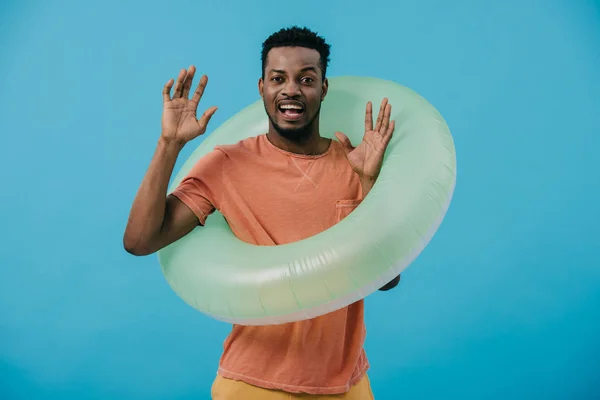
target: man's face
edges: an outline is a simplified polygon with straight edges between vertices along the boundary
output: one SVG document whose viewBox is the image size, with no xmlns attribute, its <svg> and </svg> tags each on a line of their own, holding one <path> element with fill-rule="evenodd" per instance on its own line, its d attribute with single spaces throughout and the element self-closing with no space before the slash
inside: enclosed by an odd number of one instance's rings
<svg viewBox="0 0 600 400">
<path fill-rule="evenodd" d="M 264 81 L 261 77 L 259 84 L 259 89 L 265 105 L 265 109 L 274 128 L 282 136 L 293 141 L 300 142 L 311 136 L 313 126 L 319 115 L 321 102 L 324 98 L 327 90 L 327 81 L 323 80 L 321 70 L 319 66 L 320 56 L 318 51 L 301 47 L 279 47 L 269 50 L 264 73 Z"/>
</svg>

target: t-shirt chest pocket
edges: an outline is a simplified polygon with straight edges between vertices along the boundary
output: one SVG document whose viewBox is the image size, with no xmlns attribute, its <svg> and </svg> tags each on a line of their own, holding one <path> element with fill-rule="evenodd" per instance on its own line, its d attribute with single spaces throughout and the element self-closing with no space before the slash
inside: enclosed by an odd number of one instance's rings
<svg viewBox="0 0 600 400">
<path fill-rule="evenodd" d="M 335 218 L 337 223 L 341 221 L 349 215 L 354 209 L 360 205 L 361 201 L 360 199 L 350 199 L 346 200 L 339 200 L 335 202 L 336 214 Z"/>
</svg>

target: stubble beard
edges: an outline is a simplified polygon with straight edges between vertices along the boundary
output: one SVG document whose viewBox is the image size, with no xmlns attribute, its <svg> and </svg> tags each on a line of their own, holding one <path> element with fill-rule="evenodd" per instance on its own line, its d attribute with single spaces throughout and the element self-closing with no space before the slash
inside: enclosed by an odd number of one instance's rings
<svg viewBox="0 0 600 400">
<path fill-rule="evenodd" d="M 321 105 L 319 103 L 319 107 L 314 115 L 307 123 L 302 126 L 291 128 L 284 128 L 279 125 L 272 116 L 267 109 L 265 104 L 265 110 L 272 125 L 274 129 L 279 135 L 288 140 L 294 143 L 298 143 L 299 144 L 304 143 L 310 138 L 312 134 L 312 130 L 315 123 L 320 114 L 321 109 Z"/>
</svg>

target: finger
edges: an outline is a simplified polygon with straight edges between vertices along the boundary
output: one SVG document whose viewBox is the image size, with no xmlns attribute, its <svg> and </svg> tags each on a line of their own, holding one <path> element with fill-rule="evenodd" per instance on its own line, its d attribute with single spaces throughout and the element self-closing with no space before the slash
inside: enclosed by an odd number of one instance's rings
<svg viewBox="0 0 600 400">
<path fill-rule="evenodd" d="M 383 136 L 390 137 L 392 136 L 394 131 L 395 131 L 395 120 L 392 120 L 387 130 Z"/>
<path fill-rule="evenodd" d="M 182 97 L 187 98 L 188 98 L 190 90 L 196 70 L 194 66 L 193 65 L 189 67 L 183 86 L 182 95 Z"/>
<path fill-rule="evenodd" d="M 204 74 L 201 78 L 196 90 L 193 95 L 192 100 L 193 102 L 198 103 L 202 97 L 206 86 L 208 81 L 208 77 Z"/>
<path fill-rule="evenodd" d="M 387 104 L 384 111 L 380 129 L 378 130 L 382 135 L 386 133 L 389 125 L 391 110 L 391 104 Z"/>
<path fill-rule="evenodd" d="M 346 154 L 353 150 L 354 150 L 354 148 L 351 143 L 350 139 L 344 134 L 341 132 L 335 132 L 335 135 L 338 140 L 341 144 L 343 149 Z"/>
<path fill-rule="evenodd" d="M 372 106 L 372 103 L 369 101 L 366 106 L 365 121 L 365 132 L 371 131 L 373 128 Z"/>
<path fill-rule="evenodd" d="M 165 103 L 170 101 L 171 100 L 170 96 L 170 92 L 173 85 L 174 81 L 175 80 L 171 79 L 164 85 L 162 93 L 163 93 L 163 102 Z"/>
<path fill-rule="evenodd" d="M 393 133 L 395 129 L 395 120 L 392 120 L 387 130 L 383 135 L 383 140 L 385 145 L 387 146 L 393 135 Z"/>
<path fill-rule="evenodd" d="M 386 98 L 384 98 L 381 104 L 376 123 L 375 130 L 375 131 L 379 131 L 381 128 L 382 121 L 385 108 L 387 105 L 388 99 Z"/>
<path fill-rule="evenodd" d="M 198 121 L 198 122 L 201 127 L 203 132 L 205 130 L 211 118 L 217 110 L 218 107 L 214 106 L 205 111 Z"/>
<path fill-rule="evenodd" d="M 179 74 L 176 80 L 173 95 L 173 99 L 181 97 L 182 93 L 182 90 L 187 71 L 185 69 L 181 69 Z"/>
</svg>

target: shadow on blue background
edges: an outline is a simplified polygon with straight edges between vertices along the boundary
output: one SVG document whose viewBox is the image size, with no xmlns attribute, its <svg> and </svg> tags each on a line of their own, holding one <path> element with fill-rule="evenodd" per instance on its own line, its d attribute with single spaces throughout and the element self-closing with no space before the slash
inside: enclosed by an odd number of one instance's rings
<svg viewBox="0 0 600 400">
<path fill-rule="evenodd" d="M 209 130 L 258 98 L 260 44 L 272 31 L 291 24 L 305 24 L 323 34 L 332 45 L 331 75 L 366 75 L 392 79 L 419 92 L 441 111 L 453 131 L 457 149 L 459 174 L 454 201 L 437 237 L 404 275 L 400 286 L 392 292 L 375 294 L 367 300 L 367 351 L 372 364 L 370 374 L 376 399 L 596 399 L 600 397 L 600 311 L 599 202 L 600 19 L 599 4 L 589 1 L 384 1 L 377 2 L 307 1 L 299 3 L 269 1 L 249 2 L 49 2 L 5 3 L 0 10 L 0 131 L 2 135 L 0 219 L 2 223 L 0 285 L 0 399 L 207 399 L 228 325 L 216 322 L 187 307 L 169 288 L 161 274 L 156 257 L 135 258 L 125 253 L 120 242 L 131 202 L 152 155 L 160 131 L 162 85 L 182 68 L 194 64 L 211 79 L 201 107 L 220 106 Z M 177 167 L 190 155 L 196 143 L 185 148 Z"/>
</svg>

